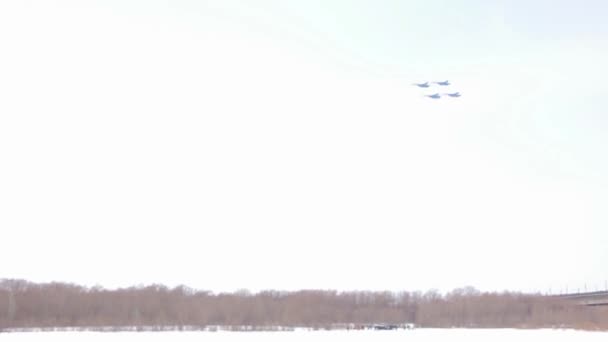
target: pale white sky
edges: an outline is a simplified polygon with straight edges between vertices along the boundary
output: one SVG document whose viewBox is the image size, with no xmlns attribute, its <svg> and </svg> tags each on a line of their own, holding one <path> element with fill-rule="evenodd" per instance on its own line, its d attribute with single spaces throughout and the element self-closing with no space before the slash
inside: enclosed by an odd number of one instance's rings
<svg viewBox="0 0 608 342">
<path fill-rule="evenodd" d="M 449 289 L 469 284 L 485 290 L 559 291 L 566 288 L 603 287 L 608 279 L 608 213 L 607 103 L 608 49 L 608 5 L 601 1 L 290 1 L 159 1 L 8 0 L 0 2 L 0 277 L 67 281 L 113 287 L 155 282 L 214 290 L 330 288 L 341 289 Z M 463 98 L 432 100 L 421 95 L 445 90 L 435 87 L 427 91 L 411 86 L 412 82 L 451 80 L 449 91 L 461 91 Z"/>
</svg>

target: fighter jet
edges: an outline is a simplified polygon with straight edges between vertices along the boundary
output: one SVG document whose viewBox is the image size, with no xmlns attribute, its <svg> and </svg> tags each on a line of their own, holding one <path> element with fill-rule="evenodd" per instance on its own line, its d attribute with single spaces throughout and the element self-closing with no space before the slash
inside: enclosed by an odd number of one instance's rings
<svg viewBox="0 0 608 342">
<path fill-rule="evenodd" d="M 423 96 L 428 97 L 432 99 L 439 99 L 442 97 L 438 94 L 440 93 L 434 93 L 436 94 L 429 95 L 425 95 Z"/>
<path fill-rule="evenodd" d="M 429 86 L 428 82 L 424 82 L 426 83 L 414 83 L 413 85 L 417 86 L 421 88 L 428 88 Z"/>
<path fill-rule="evenodd" d="M 446 86 L 450 85 L 450 83 L 447 79 L 446 81 L 440 82 L 432 82 L 441 86 Z"/>
<path fill-rule="evenodd" d="M 456 93 L 445 93 L 443 94 L 451 97 L 459 97 L 462 95 L 458 92 L 454 92 Z"/>
</svg>

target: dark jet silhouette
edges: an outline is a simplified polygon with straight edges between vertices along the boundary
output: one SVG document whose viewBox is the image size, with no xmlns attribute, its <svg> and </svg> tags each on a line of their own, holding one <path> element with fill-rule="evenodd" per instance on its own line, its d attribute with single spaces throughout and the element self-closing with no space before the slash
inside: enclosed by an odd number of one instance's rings
<svg viewBox="0 0 608 342">
<path fill-rule="evenodd" d="M 446 93 L 443 95 L 445 95 L 452 97 L 459 97 L 462 95 L 458 92 L 454 92 L 456 93 Z"/>
<path fill-rule="evenodd" d="M 447 79 L 446 81 L 440 82 L 432 82 L 441 86 L 446 86 L 450 85 L 450 83 Z"/>
<path fill-rule="evenodd" d="M 413 85 L 417 86 L 421 88 L 428 88 L 429 86 L 428 82 L 424 82 L 426 83 L 414 83 Z"/>
<path fill-rule="evenodd" d="M 425 95 L 423 96 L 428 97 L 432 99 L 439 99 L 442 97 L 438 94 L 440 93 L 434 93 L 436 94 L 429 95 Z"/>
</svg>

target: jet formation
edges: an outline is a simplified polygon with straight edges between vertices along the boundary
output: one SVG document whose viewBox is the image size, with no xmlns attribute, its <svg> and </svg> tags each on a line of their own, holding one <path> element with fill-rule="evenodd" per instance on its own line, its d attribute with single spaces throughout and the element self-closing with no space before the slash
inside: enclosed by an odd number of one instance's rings
<svg viewBox="0 0 608 342">
<path fill-rule="evenodd" d="M 457 98 L 463 96 L 458 92 L 455 92 L 451 93 L 443 93 L 441 94 L 437 93 L 424 95 L 424 97 L 427 97 L 431 99 L 440 99 L 443 95 L 454 98 Z M 440 81 L 432 82 L 430 83 L 435 84 L 441 87 L 443 87 L 451 85 L 451 84 L 448 79 L 444 81 Z M 422 83 L 413 83 L 414 86 L 416 86 L 420 88 L 430 88 L 430 86 L 429 82 L 426 82 Z"/>
</svg>

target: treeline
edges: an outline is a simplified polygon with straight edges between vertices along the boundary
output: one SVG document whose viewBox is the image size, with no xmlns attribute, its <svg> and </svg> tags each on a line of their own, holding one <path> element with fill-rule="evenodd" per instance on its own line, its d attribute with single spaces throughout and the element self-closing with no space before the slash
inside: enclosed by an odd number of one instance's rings
<svg viewBox="0 0 608 342">
<path fill-rule="evenodd" d="M 216 293 L 196 290 L 183 286 L 172 288 L 156 285 L 110 290 L 98 287 L 89 288 L 65 283 L 38 284 L 20 280 L 0 280 L 0 329 L 18 328 L 73 327 L 185 327 L 238 326 L 259 327 L 270 326 L 327 328 L 345 323 L 363 324 L 384 323 L 390 324 L 413 323 L 417 326 L 426 327 L 526 328 L 559 327 L 597 329 L 608 328 L 608 311 L 602 307 L 590 308 L 576 305 L 558 298 L 518 293 L 484 293 L 471 288 L 458 289 L 446 294 L 435 292 L 343 292 L 322 290 L 284 291 L 264 291 L 253 294 L 246 291 L 231 293 Z"/>
</svg>

